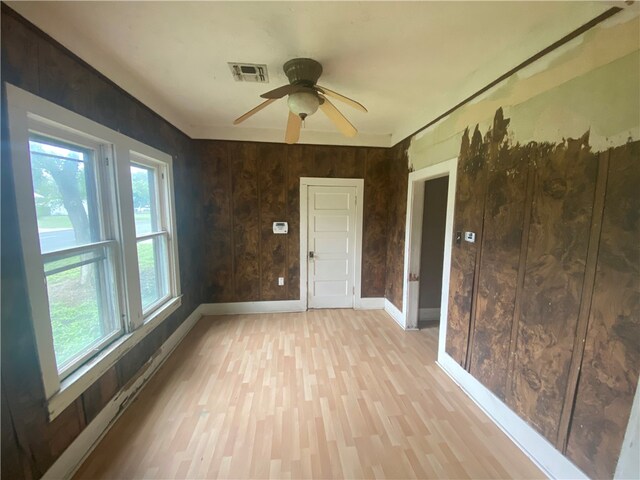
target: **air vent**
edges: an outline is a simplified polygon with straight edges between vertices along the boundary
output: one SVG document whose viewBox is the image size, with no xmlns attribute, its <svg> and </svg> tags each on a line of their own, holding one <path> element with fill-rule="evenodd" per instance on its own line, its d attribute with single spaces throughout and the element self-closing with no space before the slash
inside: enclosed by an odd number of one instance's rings
<svg viewBox="0 0 640 480">
<path fill-rule="evenodd" d="M 236 81 L 245 82 L 268 83 L 269 79 L 266 64 L 237 63 L 229 62 L 228 64 L 233 76 Z"/>
</svg>

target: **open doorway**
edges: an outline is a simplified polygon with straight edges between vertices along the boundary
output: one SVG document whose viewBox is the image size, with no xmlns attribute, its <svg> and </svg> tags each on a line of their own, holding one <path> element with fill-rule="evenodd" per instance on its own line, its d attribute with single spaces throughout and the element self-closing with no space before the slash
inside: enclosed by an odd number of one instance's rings
<svg viewBox="0 0 640 480">
<path fill-rule="evenodd" d="M 406 329 L 417 329 L 421 327 L 432 327 L 438 339 L 438 359 L 443 355 L 446 335 L 449 282 L 453 236 L 453 220 L 457 166 L 456 158 L 409 173 L 408 204 L 406 222 L 403 313 L 404 325 Z"/>
<path fill-rule="evenodd" d="M 429 328 L 438 328 L 440 318 L 445 235 L 446 214 L 447 208 L 448 176 L 424 181 L 424 198 L 419 276 L 418 329 Z"/>
</svg>

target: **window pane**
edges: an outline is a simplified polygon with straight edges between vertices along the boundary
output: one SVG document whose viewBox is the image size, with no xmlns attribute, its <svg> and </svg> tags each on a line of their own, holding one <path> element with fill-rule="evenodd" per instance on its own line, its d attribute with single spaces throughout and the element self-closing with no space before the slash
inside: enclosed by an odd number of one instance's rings
<svg viewBox="0 0 640 480">
<path fill-rule="evenodd" d="M 137 245 L 143 310 L 147 310 L 147 308 L 166 296 L 168 292 L 167 271 L 167 244 L 164 236 L 157 236 L 149 239 L 138 241 Z"/>
<path fill-rule="evenodd" d="M 137 236 L 158 231 L 158 220 L 156 184 L 156 177 L 157 173 L 155 169 L 137 164 L 131 164 L 131 172 L 136 233 Z"/>
<path fill-rule="evenodd" d="M 99 230 L 97 218 L 94 169 L 93 168 L 93 151 L 37 137 L 32 137 L 29 142 L 33 184 L 39 234 L 42 253 L 49 252 L 84 244 L 99 240 Z"/>
<path fill-rule="evenodd" d="M 121 330 L 121 323 L 116 313 L 116 298 L 112 272 L 109 268 L 105 249 L 101 248 L 91 252 L 72 256 L 58 260 L 48 261 L 45 265 L 45 270 L 54 344 L 58 371 L 62 372 L 95 349 L 106 339 Z"/>
</svg>

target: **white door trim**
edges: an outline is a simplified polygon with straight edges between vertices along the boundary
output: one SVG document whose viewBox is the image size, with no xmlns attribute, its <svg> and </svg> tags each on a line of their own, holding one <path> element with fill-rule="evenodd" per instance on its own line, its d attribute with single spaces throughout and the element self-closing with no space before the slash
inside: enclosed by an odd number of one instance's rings
<svg viewBox="0 0 640 480">
<path fill-rule="evenodd" d="M 354 284 L 355 290 L 353 308 L 365 308 L 361 295 L 362 238 L 363 222 L 363 205 L 364 179 L 323 178 L 309 177 L 300 177 L 300 297 L 302 305 L 308 307 L 308 270 L 307 265 L 308 243 L 308 186 L 315 186 L 356 187 L 356 228 L 354 274 Z"/>
<path fill-rule="evenodd" d="M 405 329 L 417 329 L 419 310 L 419 281 L 408 281 L 412 274 L 419 276 L 420 258 L 420 252 L 422 240 L 422 226 L 424 202 L 424 181 L 449 176 L 448 186 L 445 231 L 442 287 L 438 352 L 439 357 L 444 351 L 446 334 L 450 271 L 451 265 L 451 253 L 453 238 L 453 228 L 457 167 L 458 159 L 454 158 L 410 173 L 408 181 L 407 212 L 405 238 L 404 272 L 403 289 L 403 306 L 402 319 Z"/>
</svg>

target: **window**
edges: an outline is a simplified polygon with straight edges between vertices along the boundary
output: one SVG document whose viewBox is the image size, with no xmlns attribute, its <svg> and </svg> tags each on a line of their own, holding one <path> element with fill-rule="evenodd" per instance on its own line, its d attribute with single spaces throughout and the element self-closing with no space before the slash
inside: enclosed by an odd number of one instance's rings
<svg viewBox="0 0 640 480">
<path fill-rule="evenodd" d="M 126 352 L 181 304 L 178 268 L 171 156 L 161 152 L 13 86 L 7 85 L 11 158 L 28 291 L 43 381 L 51 419 L 56 416 Z"/>
<path fill-rule="evenodd" d="M 130 169 L 132 186 L 139 273 L 143 312 L 147 314 L 164 301 L 169 293 L 169 267 L 167 219 L 164 198 L 166 197 L 163 167 L 155 161 L 134 154 Z"/>
<path fill-rule="evenodd" d="M 63 378 L 87 359 L 123 333 L 115 274 L 114 250 L 118 243 L 109 239 L 110 224 L 104 208 L 102 184 L 96 158 L 100 145 L 76 145 L 30 132 L 29 153 L 41 257 L 45 276 L 53 343 L 58 373 Z"/>
</svg>

